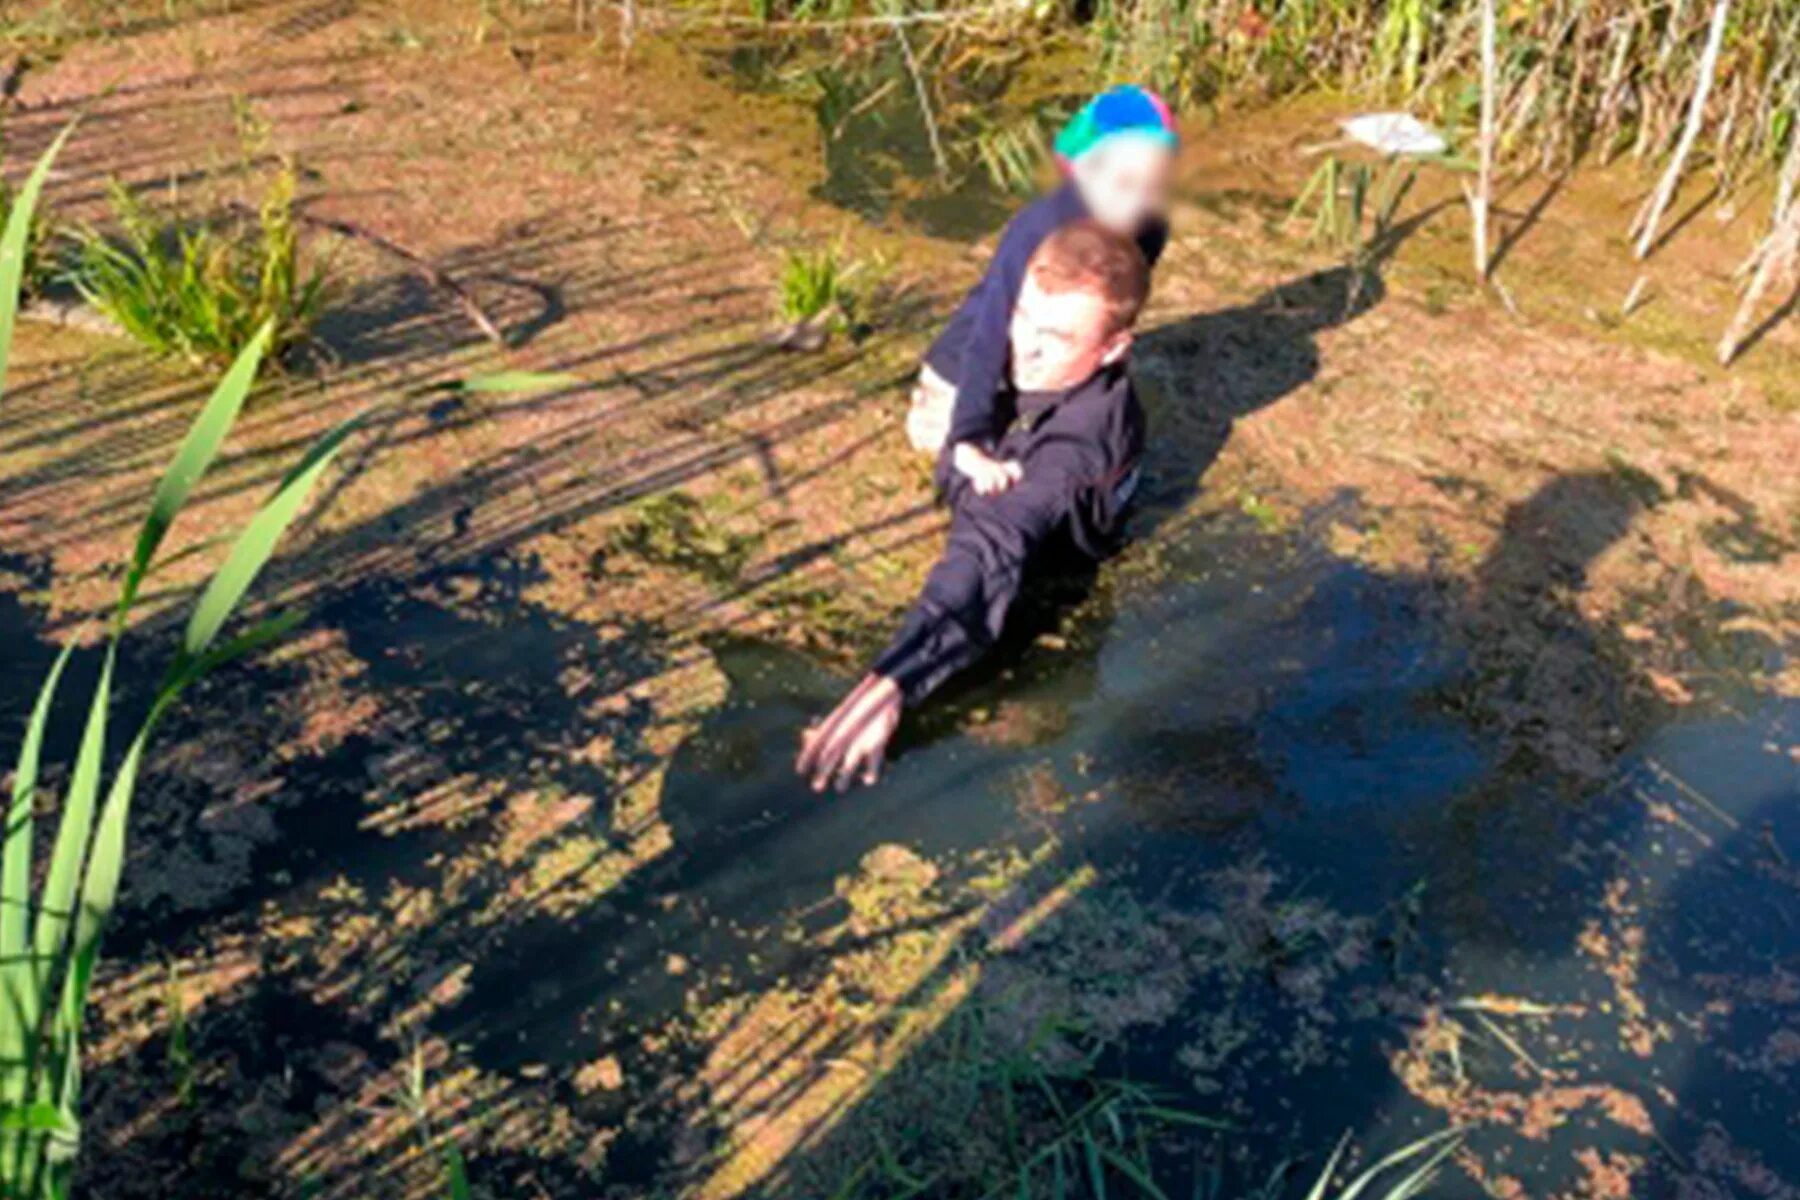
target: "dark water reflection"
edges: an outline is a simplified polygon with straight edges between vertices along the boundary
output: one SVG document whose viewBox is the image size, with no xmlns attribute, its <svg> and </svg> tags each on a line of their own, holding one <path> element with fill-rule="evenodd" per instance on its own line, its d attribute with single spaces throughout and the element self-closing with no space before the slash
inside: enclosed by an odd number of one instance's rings
<svg viewBox="0 0 1800 1200">
<path fill-rule="evenodd" d="M 711 57 L 716 69 L 735 86 L 751 92 L 785 95 L 810 107 L 816 124 L 824 176 L 813 192 L 822 200 L 877 222 L 898 219 L 931 236 L 971 240 L 990 235 L 1023 201 L 997 184 L 981 161 L 977 140 L 1000 129 L 1019 127 L 1037 113 L 1066 114 L 1080 105 L 1077 95 L 1039 97 L 1049 104 L 1024 105 L 1009 96 L 1015 70 L 997 61 L 975 68 L 949 69 L 917 33 L 887 35 L 858 47 L 788 38 L 760 43 L 739 41 Z M 921 75 L 917 83 L 898 38 L 911 35 Z M 919 100 L 920 86 L 932 96 L 929 119 Z"/>
</svg>

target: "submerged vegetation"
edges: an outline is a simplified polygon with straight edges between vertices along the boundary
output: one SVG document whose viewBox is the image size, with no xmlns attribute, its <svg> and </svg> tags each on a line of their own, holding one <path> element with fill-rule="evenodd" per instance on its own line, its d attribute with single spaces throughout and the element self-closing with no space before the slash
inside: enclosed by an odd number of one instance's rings
<svg viewBox="0 0 1800 1200">
<path fill-rule="evenodd" d="M 1397 159 L 1379 167 L 1366 162 L 1347 162 L 1334 155 L 1327 155 L 1293 204 L 1289 217 L 1306 223 L 1306 239 L 1345 255 L 1353 269 L 1364 270 L 1371 253 L 1390 235 L 1395 214 L 1416 177 L 1417 166 Z"/>
<path fill-rule="evenodd" d="M 275 360 L 304 344 L 328 296 L 328 267 L 318 259 L 305 265 L 293 211 L 295 172 L 286 164 L 271 180 L 257 210 L 233 210 L 221 223 L 198 223 L 179 212 L 156 213 L 121 185 L 111 188 L 111 205 L 119 233 L 116 239 L 93 229 L 80 233 L 70 275 L 78 290 L 127 334 L 153 351 L 202 363 L 223 364 L 242 352 L 261 328 L 270 328 L 270 357 Z"/>
<path fill-rule="evenodd" d="M 857 1146 L 839 1152 L 857 1155 L 839 1177 L 806 1184 L 801 1191 L 843 1200 L 930 1196 L 958 1200 L 985 1200 L 989 1197 L 1131 1197 L 1151 1200 L 1171 1194 L 1173 1177 L 1194 1178 L 1193 1164 L 1230 1125 L 1176 1104 L 1153 1088 L 1105 1075 L 1099 1053 L 1054 1055 L 1070 1043 L 1072 1030 L 1052 1028 L 1028 1031 L 1000 1030 L 978 1003 L 954 1012 L 943 1049 L 904 1064 L 877 1111 L 858 1132 Z"/>
</svg>

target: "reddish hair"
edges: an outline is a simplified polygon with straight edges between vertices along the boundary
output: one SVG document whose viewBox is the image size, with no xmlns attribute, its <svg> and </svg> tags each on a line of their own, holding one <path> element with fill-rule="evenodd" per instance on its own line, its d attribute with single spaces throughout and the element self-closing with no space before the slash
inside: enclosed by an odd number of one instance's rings
<svg viewBox="0 0 1800 1200">
<path fill-rule="evenodd" d="M 1110 334 L 1131 327 L 1148 296 L 1149 270 L 1143 255 L 1133 240 L 1111 232 L 1089 219 L 1071 223 L 1053 233 L 1040 244 L 1028 262 L 1027 273 L 1046 293 L 1057 294 L 1079 291 L 1100 297 L 1106 303 Z"/>
</svg>

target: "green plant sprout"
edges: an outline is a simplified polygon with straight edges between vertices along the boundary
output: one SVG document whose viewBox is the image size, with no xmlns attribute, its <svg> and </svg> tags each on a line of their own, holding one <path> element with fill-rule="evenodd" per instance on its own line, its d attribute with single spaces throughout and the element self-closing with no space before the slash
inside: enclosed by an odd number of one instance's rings
<svg viewBox="0 0 1800 1200">
<path fill-rule="evenodd" d="M 295 175 L 290 163 L 273 177 L 255 214 L 239 213 L 221 226 L 188 224 L 175 213 L 163 218 L 149 211 L 138 198 L 116 183 L 110 190 L 111 207 L 120 229 L 116 241 L 92 229 L 80 232 L 70 278 L 83 297 L 136 341 L 155 352 L 207 364 L 227 363 L 245 349 L 259 329 L 270 328 L 269 359 L 274 360 L 307 340 L 329 294 L 329 271 L 319 261 L 304 269 L 293 210 Z"/>
</svg>

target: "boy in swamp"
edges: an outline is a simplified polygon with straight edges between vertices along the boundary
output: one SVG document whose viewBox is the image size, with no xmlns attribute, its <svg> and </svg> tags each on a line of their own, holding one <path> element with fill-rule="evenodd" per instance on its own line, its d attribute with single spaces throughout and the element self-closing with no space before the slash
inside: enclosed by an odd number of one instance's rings
<svg viewBox="0 0 1800 1200">
<path fill-rule="evenodd" d="M 1060 187 L 1023 209 L 1008 225 L 984 275 L 927 352 L 907 416 L 907 433 L 915 448 L 937 455 L 940 488 L 959 475 L 983 496 L 1001 492 L 1020 481 L 1022 464 L 993 454 L 1004 429 L 999 423 L 997 398 L 1008 381 L 1008 329 L 1032 253 L 1055 231 L 1089 219 L 1105 230 L 1133 239 L 1148 266 L 1154 267 L 1167 241 L 1166 209 L 1177 136 L 1171 111 L 1153 91 L 1129 85 L 1112 88 L 1091 100 L 1059 133 L 1054 148 L 1066 179 Z"/>
<path fill-rule="evenodd" d="M 1096 560 L 1113 547 L 1135 482 L 1145 440 L 1145 419 L 1125 368 L 1133 325 L 1148 292 L 1148 266 L 1134 241 L 1085 218 L 1051 232 L 1028 258 L 1006 324 L 1008 368 L 992 403 L 1002 434 L 993 445 L 997 455 L 1020 466 L 1019 477 L 1000 490 L 982 490 L 972 478 L 956 473 L 945 485 L 952 518 L 944 549 L 898 633 L 858 686 L 827 716 L 804 734 L 796 768 L 815 790 L 875 781 L 904 706 L 917 704 L 942 682 L 992 649 L 1030 568 L 1066 548 Z"/>
</svg>

